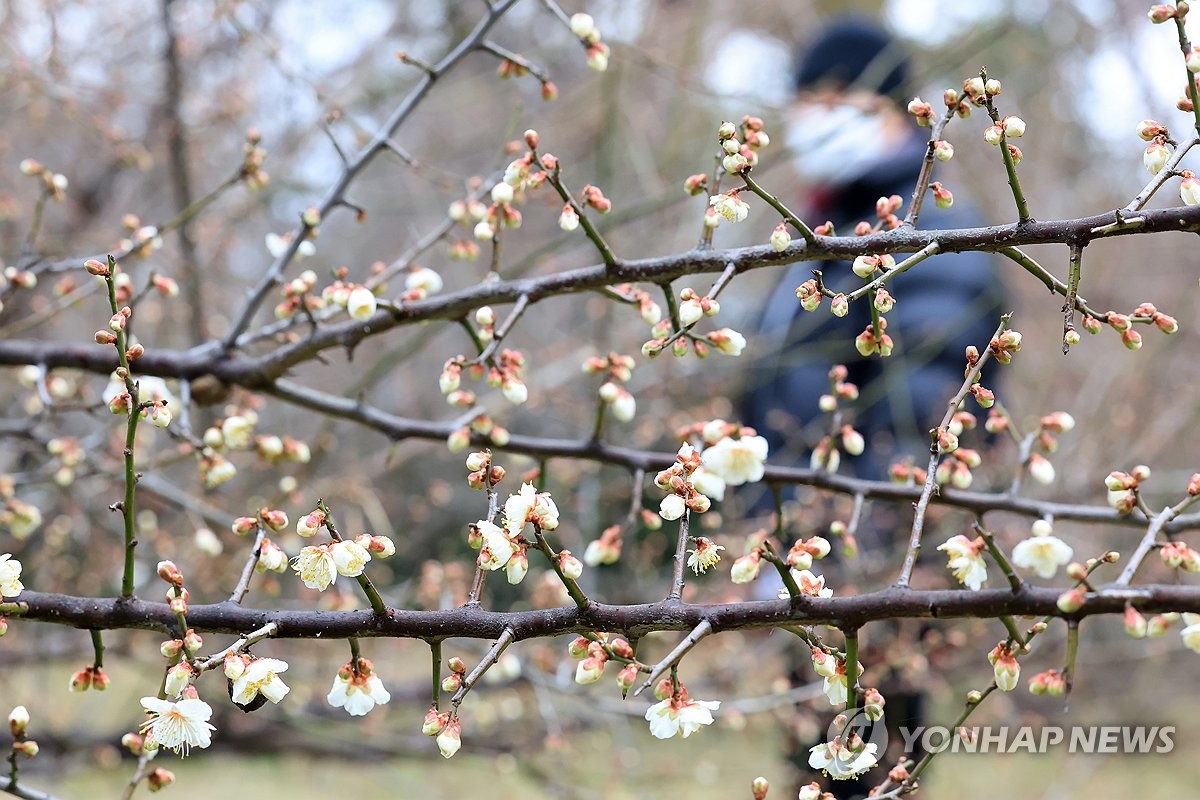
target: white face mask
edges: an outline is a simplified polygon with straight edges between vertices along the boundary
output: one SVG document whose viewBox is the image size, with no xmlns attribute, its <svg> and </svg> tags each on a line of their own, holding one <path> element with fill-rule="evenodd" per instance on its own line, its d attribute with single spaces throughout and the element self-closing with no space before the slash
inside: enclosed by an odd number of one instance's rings
<svg viewBox="0 0 1200 800">
<path fill-rule="evenodd" d="M 889 149 L 882 118 L 855 106 L 838 105 L 831 108 L 823 106 L 809 106 L 796 110 L 789 116 L 785 142 L 791 153 L 792 163 L 802 178 L 814 185 L 844 185 L 863 175 L 874 165 L 883 159 Z"/>
</svg>

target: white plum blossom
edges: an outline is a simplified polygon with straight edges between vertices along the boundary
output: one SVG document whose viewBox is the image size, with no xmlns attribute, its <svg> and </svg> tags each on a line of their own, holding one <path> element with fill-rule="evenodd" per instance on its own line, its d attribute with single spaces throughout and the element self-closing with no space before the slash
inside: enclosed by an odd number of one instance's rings
<svg viewBox="0 0 1200 800">
<path fill-rule="evenodd" d="M 649 723 L 650 731 L 656 738 L 667 739 L 679 734 L 685 739 L 702 726 L 711 724 L 715 721 L 711 712 L 719 709 L 720 701 L 691 700 L 684 694 L 673 696 L 651 706 L 646 711 L 645 718 Z"/>
<path fill-rule="evenodd" d="M 347 300 L 347 311 L 354 320 L 364 321 L 371 318 L 377 311 L 377 301 L 373 291 L 360 285 L 352 291 Z"/>
<path fill-rule="evenodd" d="M 234 702 L 244 706 L 250 703 L 260 694 L 273 703 L 279 703 L 291 690 L 277 675 L 288 669 L 288 664 L 281 660 L 270 658 L 259 658 L 253 660 L 233 683 L 232 698 Z"/>
<path fill-rule="evenodd" d="M 735 560 L 731 568 L 731 579 L 733 583 L 738 584 L 750 583 L 758 577 L 761 567 L 762 556 L 756 550 Z"/>
<path fill-rule="evenodd" d="M 326 697 L 331 706 L 344 708 L 350 716 L 364 716 L 378 704 L 387 704 L 391 698 L 378 676 L 373 673 L 366 675 L 352 673 L 348 668 L 343 668 L 335 677 L 331 690 Z"/>
<path fill-rule="evenodd" d="M 720 551 L 725 550 L 723 546 L 714 544 L 706 537 L 695 538 L 696 546 L 694 550 L 689 551 L 690 555 L 687 561 L 687 566 L 692 569 L 697 575 L 705 572 L 721 560 Z"/>
<path fill-rule="evenodd" d="M 700 465 L 692 474 L 689 479 L 697 491 L 713 500 L 722 501 L 724 497 L 727 482 L 714 472 Z"/>
<path fill-rule="evenodd" d="M 878 746 L 874 743 L 865 744 L 857 753 L 836 740 L 830 743 L 817 745 L 810 749 L 809 765 L 815 769 L 821 769 L 831 778 L 839 780 L 851 778 L 873 767 L 878 761 L 877 752 Z"/>
<path fill-rule="evenodd" d="M 364 547 L 354 540 L 345 540 L 334 543 L 329 549 L 338 574 L 348 577 L 356 577 L 362 574 L 366 563 L 371 560 L 371 555 Z"/>
<path fill-rule="evenodd" d="M 1183 619 L 1185 626 L 1181 631 L 1181 634 L 1184 645 L 1196 653 L 1200 653 L 1200 614 L 1192 613 L 1183 613 Z"/>
<path fill-rule="evenodd" d="M 948 567 L 960 582 L 973 590 L 979 590 L 987 579 L 986 564 L 982 556 L 983 542 L 981 538 L 973 542 L 961 534 L 953 537 L 941 545 L 936 549 L 946 552 L 949 558 Z"/>
<path fill-rule="evenodd" d="M 685 499 L 675 494 L 670 494 L 663 498 L 660 504 L 659 514 L 665 519 L 669 521 L 676 520 L 683 516 L 686 509 L 686 504 Z"/>
<path fill-rule="evenodd" d="M 436 737 L 436 741 L 440 754 L 445 758 L 450 759 L 461 747 L 461 724 L 457 717 L 449 721 Z"/>
<path fill-rule="evenodd" d="M 444 283 L 440 274 L 431 268 L 416 266 L 411 269 L 405 280 L 405 287 L 409 290 L 422 290 L 426 295 L 434 294 L 442 290 Z"/>
<path fill-rule="evenodd" d="M 706 334 L 706 339 L 722 354 L 733 356 L 740 356 L 747 344 L 745 337 L 739 332 L 730 328 L 722 328 Z"/>
<path fill-rule="evenodd" d="M 152 716 L 141 725 L 140 731 L 156 744 L 186 755 L 191 747 L 207 748 L 211 743 L 211 732 L 216 729 L 208 721 L 212 715 L 212 708 L 198 698 L 188 698 L 174 702 L 153 697 L 142 697 L 141 704 Z"/>
<path fill-rule="evenodd" d="M 822 689 L 831 705 L 836 706 L 846 703 L 848 694 L 847 685 L 847 676 L 843 673 L 838 673 L 832 676 L 823 678 L 823 684 Z"/>
<path fill-rule="evenodd" d="M 163 379 L 155 376 L 139 375 L 134 378 L 138 386 L 139 401 L 144 402 L 153 401 L 171 406 L 176 404 L 177 400 Z M 110 381 L 102 392 L 102 399 L 106 405 L 119 395 L 125 393 L 126 389 L 124 380 L 114 373 L 110 377 Z"/>
<path fill-rule="evenodd" d="M 11 558 L 11 553 L 0 554 L 0 597 L 18 597 L 24 588 L 20 580 L 22 568 L 21 562 Z"/>
<path fill-rule="evenodd" d="M 292 237 L 292 232 L 282 235 L 268 233 L 265 238 L 266 247 L 272 257 L 277 259 L 283 256 L 290 244 Z M 315 246 L 312 241 L 306 239 L 299 244 L 297 248 L 295 258 L 299 260 L 315 253 Z"/>
<path fill-rule="evenodd" d="M 825 577 L 816 575 L 807 569 L 799 570 L 793 569 L 789 571 L 795 580 L 803 595 L 823 598 L 832 597 L 833 589 L 825 586 Z M 786 598 L 786 588 L 783 594 Z"/>
<path fill-rule="evenodd" d="M 323 591 L 331 584 L 335 582 L 338 572 L 336 563 L 328 545 L 305 546 L 296 558 L 293 567 L 307 587 Z"/>
<path fill-rule="evenodd" d="M 504 513 L 504 522 L 510 536 L 518 536 L 531 521 L 544 530 L 553 530 L 557 528 L 559 515 L 558 510 L 550 494 L 546 492 L 538 493 L 533 483 L 523 483 L 518 493 L 510 495 L 505 502 Z"/>
<path fill-rule="evenodd" d="M 1073 549 L 1062 540 L 1048 533 L 1041 533 L 1016 544 L 1012 551 L 1012 563 L 1019 567 L 1034 570 L 1041 578 L 1052 578 L 1058 567 L 1069 563 L 1073 555 Z"/>
<path fill-rule="evenodd" d="M 725 219 L 732 223 L 736 223 L 747 219 L 750 207 L 735 194 L 719 194 L 710 198 L 710 206 Z"/>
<path fill-rule="evenodd" d="M 736 486 L 761 480 L 764 473 L 764 465 L 768 452 L 768 443 L 764 437 L 756 436 L 742 436 L 737 439 L 725 437 L 702 452 L 702 458 L 705 469 L 720 478 L 727 484 Z"/>
<path fill-rule="evenodd" d="M 479 564 L 484 568 L 493 571 L 504 567 L 516 551 L 515 547 L 504 530 L 492 523 L 485 520 L 480 520 L 475 524 L 483 538 L 483 545 L 480 551 Z"/>
</svg>

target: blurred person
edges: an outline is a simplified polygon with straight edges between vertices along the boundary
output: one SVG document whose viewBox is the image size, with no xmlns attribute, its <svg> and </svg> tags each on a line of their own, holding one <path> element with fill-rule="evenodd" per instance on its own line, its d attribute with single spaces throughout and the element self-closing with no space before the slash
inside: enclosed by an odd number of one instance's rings
<svg viewBox="0 0 1200 800">
<path fill-rule="evenodd" d="M 866 298 L 851 304 L 846 318 L 833 317 L 826 302 L 813 313 L 803 311 L 794 290 L 820 268 L 826 288 L 847 293 L 863 284 L 846 261 L 798 262 L 791 267 L 769 299 L 759 327 L 762 355 L 752 364 L 748 392 L 743 401 L 743 420 L 766 437 L 775 456 L 796 461 L 826 432 L 827 418 L 818 410 L 818 398 L 829 391 L 828 373 L 833 364 L 845 364 L 862 397 L 851 405 L 855 427 L 868 443 L 863 457 L 843 459 L 843 470 L 871 480 L 885 478 L 888 465 L 906 454 L 924 465 L 929 445 L 929 429 L 938 422 L 952 393 L 962 384 L 965 346 L 986 347 L 1003 311 L 1003 296 L 992 256 L 983 252 L 936 255 L 886 284 L 897 303 L 886 317 L 895 348 L 891 357 L 860 356 L 853 340 L 872 321 Z M 898 43 L 886 32 L 866 20 L 851 18 L 832 24 L 801 54 L 795 74 L 796 99 L 787 116 L 785 138 L 803 189 L 801 217 L 814 225 L 831 220 L 838 235 L 851 235 L 857 221 L 876 222 L 876 200 L 898 194 L 905 201 L 897 216 L 904 218 L 928 144 L 928 129 L 918 127 L 905 110 L 909 64 Z M 973 227 L 982 224 L 978 213 L 960 195 L 951 208 L 941 209 L 927 195 L 917 224 L 924 229 Z"/>
<path fill-rule="evenodd" d="M 874 480 L 885 479 L 889 465 L 907 455 L 924 467 L 929 453 L 929 430 L 937 425 L 953 392 L 962 384 L 966 345 L 986 346 L 1003 312 L 1003 300 L 993 256 L 983 253 L 936 255 L 886 285 L 897 303 L 886 316 L 895 351 L 888 357 L 859 355 L 854 340 L 872 321 L 867 299 L 852 303 L 846 318 L 833 317 L 826 302 L 814 313 L 803 311 L 794 290 L 820 268 L 826 288 L 847 293 L 864 284 L 846 261 L 794 263 L 769 298 L 759 326 L 760 356 L 751 366 L 740 418 L 768 440 L 773 463 L 800 463 L 829 428 L 828 416 L 818 409 L 819 398 L 830 391 L 829 369 L 841 363 L 861 392 L 858 401 L 842 404 L 846 418 L 866 439 L 866 451 L 858 458 L 843 456 L 840 472 Z M 803 189 L 800 216 L 814 226 L 829 220 L 839 235 L 850 235 L 859 221 L 877 222 L 876 200 L 898 194 L 905 202 L 896 215 L 904 219 L 928 145 L 928 130 L 917 126 L 907 111 L 909 61 L 897 41 L 873 23 L 849 17 L 829 26 L 800 54 L 795 73 L 796 98 L 786 117 L 786 142 Z M 895 728 L 921 725 L 924 697 L 920 681 L 905 680 L 899 669 L 870 678 L 887 699 L 886 718 L 893 744 L 902 740 Z M 861 552 L 896 570 L 909 533 L 907 523 L 893 511 L 865 515 L 857 534 Z M 869 664 L 897 664 L 909 646 L 899 640 L 900 626 L 879 624 L 864 631 L 862 661 Z M 951 208 L 941 209 L 927 196 L 917 224 L 925 229 L 973 227 L 982 224 L 978 213 L 959 197 Z M 840 798 L 862 796 L 877 780 L 858 779 L 829 785 Z M 794 740 L 791 744 L 793 762 L 810 781 L 809 748 L 819 742 Z M 801 684 L 813 680 L 804 647 L 794 679 Z M 836 585 L 847 578 L 833 562 L 824 568 Z M 893 751 L 879 756 L 885 771 L 899 754 Z M 757 510 L 773 507 L 765 497 Z"/>
</svg>

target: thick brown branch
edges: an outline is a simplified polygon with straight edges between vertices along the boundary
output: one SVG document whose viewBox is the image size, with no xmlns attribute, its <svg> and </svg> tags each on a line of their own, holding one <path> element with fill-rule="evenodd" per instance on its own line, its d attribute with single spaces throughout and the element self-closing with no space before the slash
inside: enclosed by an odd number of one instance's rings
<svg viewBox="0 0 1200 800">
<path fill-rule="evenodd" d="M 949 230 L 918 230 L 902 228 L 861 237 L 818 237 L 811 248 L 798 240 L 781 253 L 769 245 L 717 251 L 692 251 L 663 257 L 623 260 L 614 268 L 596 265 L 544 276 L 486 283 L 409 304 L 365 322 L 351 321 L 326 326 L 305 340 L 257 357 L 230 355 L 216 340 L 186 351 L 150 350 L 136 362 L 140 374 L 191 379 L 210 374 L 228 383 L 251 389 L 263 389 L 293 366 L 309 360 L 328 348 L 350 348 L 367 338 L 399 326 L 435 319 L 457 320 L 486 304 L 514 303 L 525 293 L 531 304 L 552 296 L 602 289 L 616 281 L 663 283 L 686 275 L 723 272 L 732 262 L 740 272 L 807 260 L 842 259 L 871 254 L 915 252 L 937 241 L 940 253 L 971 251 L 996 251 L 1033 244 L 1077 241 L 1170 231 L 1200 231 L 1200 206 L 1148 210 L 1140 227 L 1098 231 L 1093 230 L 1117 222 L 1115 211 L 1078 219 Z M 116 358 L 104 348 L 84 343 L 55 343 L 36 340 L 0 340 L 0 365 L 41 364 L 48 368 L 70 367 L 107 375 L 116 368 Z"/>
<path fill-rule="evenodd" d="M 498 639 L 508 627 L 519 640 L 598 630 L 617 632 L 634 637 L 659 630 L 693 630 L 705 620 L 716 631 L 803 624 L 854 627 L 875 620 L 909 618 L 995 618 L 1007 615 L 1065 617 L 1056 604 L 1062 589 L 1025 586 L 1017 593 L 1008 588 L 973 591 L 959 589 L 927 590 L 888 588 L 865 595 L 811 599 L 799 607 L 786 599 L 717 604 L 658 603 L 626 605 L 595 604 L 586 609 L 566 607 L 500 613 L 472 606 L 433 611 L 394 609 L 382 620 L 369 610 L 342 611 L 274 610 L 248 608 L 227 602 L 189 606 L 188 624 L 200 631 L 241 635 L 274 622 L 278 627 L 273 638 L 315 638 L 382 637 L 431 639 L 451 637 Z M 81 597 L 24 591 L 18 599 L 0 604 L 0 612 L 10 617 L 10 625 L 25 619 L 92 629 L 149 629 L 174 634 L 177 620 L 166 604 L 135 599 Z M 1127 602 L 1146 614 L 1172 611 L 1200 613 L 1200 586 L 1148 585 L 1129 588 L 1113 587 L 1088 594 L 1084 607 L 1073 616 L 1123 613 Z"/>
</svg>

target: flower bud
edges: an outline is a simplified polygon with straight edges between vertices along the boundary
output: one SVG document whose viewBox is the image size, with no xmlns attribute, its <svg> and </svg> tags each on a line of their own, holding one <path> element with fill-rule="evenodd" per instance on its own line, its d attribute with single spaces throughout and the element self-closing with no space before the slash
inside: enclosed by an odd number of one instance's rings
<svg viewBox="0 0 1200 800">
<path fill-rule="evenodd" d="M 85 270 L 91 274 L 97 276 L 105 277 L 111 274 L 109 266 L 101 261 L 94 259 L 89 259 L 83 263 Z"/>
<path fill-rule="evenodd" d="M 785 223 L 780 223 L 773 231 L 770 237 L 770 243 L 775 250 L 781 252 L 785 250 L 791 242 L 791 238 L 789 234 Z"/>
<path fill-rule="evenodd" d="M 430 708 L 424 718 L 421 729 L 423 734 L 429 736 L 437 736 L 446 726 L 449 720 L 449 713 L 445 712 L 439 713 L 438 709 L 434 708 Z"/>
<path fill-rule="evenodd" d="M 583 564 L 579 559 L 573 556 L 569 550 L 564 550 L 559 553 L 559 564 L 564 576 L 572 580 L 576 580 L 581 576 L 583 569 Z"/>
<path fill-rule="evenodd" d="M 39 753 L 40 749 L 36 741 L 31 740 L 14 742 L 11 746 L 12 751 L 22 755 L 26 758 L 31 759 Z"/>
<path fill-rule="evenodd" d="M 12 709 L 8 718 L 11 735 L 17 739 L 21 738 L 25 735 L 30 719 L 29 712 L 25 706 L 21 705 Z"/>
<path fill-rule="evenodd" d="M 588 657 L 578 663 L 575 676 L 576 683 L 583 685 L 594 683 L 602 676 L 605 662 L 601 659 L 594 657 Z"/>
<path fill-rule="evenodd" d="M 1083 587 L 1077 587 L 1060 595 L 1056 602 L 1057 607 L 1064 613 L 1070 614 L 1075 612 L 1082 608 L 1085 602 L 1085 593 Z"/>
<path fill-rule="evenodd" d="M 1131 605 L 1127 605 L 1124 612 L 1124 625 L 1126 633 L 1131 637 L 1137 639 L 1144 638 L 1147 634 L 1147 630 L 1148 626 L 1145 617 L 1141 614 Z"/>
<path fill-rule="evenodd" d="M 442 731 L 437 735 L 436 740 L 441 755 L 445 758 L 450 759 L 461 747 L 461 724 L 457 717 L 449 720 Z"/>
<path fill-rule="evenodd" d="M 845 317 L 849 311 L 848 302 L 844 294 L 838 293 L 832 298 L 830 308 L 831 312 L 838 317 Z"/>
<path fill-rule="evenodd" d="M 156 792 L 174 783 L 176 779 L 174 773 L 164 768 L 154 768 L 146 777 L 148 787 L 150 792 Z"/>
<path fill-rule="evenodd" d="M 1182 178 L 1180 186 L 1180 196 L 1186 206 L 1200 205 L 1200 181 L 1198 181 L 1191 170 L 1183 170 L 1181 174 Z"/>
<path fill-rule="evenodd" d="M 182 586 L 184 581 L 183 575 L 174 562 L 167 560 L 158 562 L 157 573 L 160 578 L 169 584 L 176 586 Z"/>
</svg>

